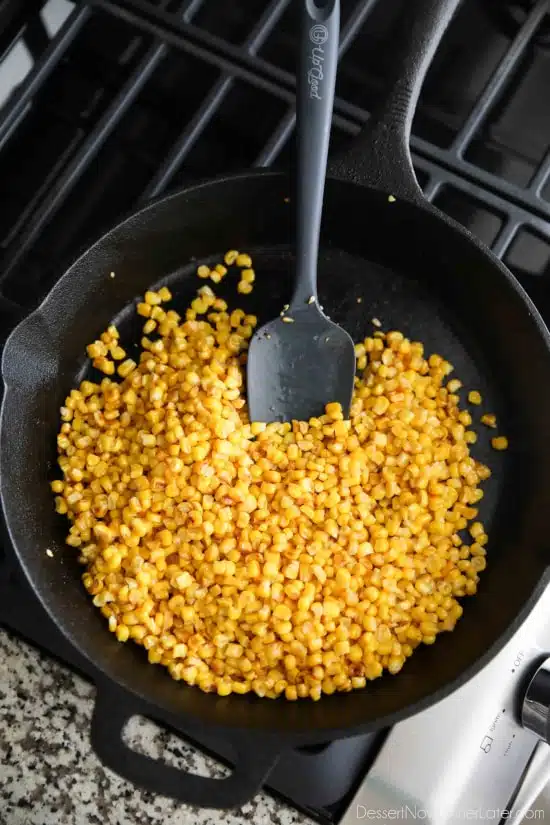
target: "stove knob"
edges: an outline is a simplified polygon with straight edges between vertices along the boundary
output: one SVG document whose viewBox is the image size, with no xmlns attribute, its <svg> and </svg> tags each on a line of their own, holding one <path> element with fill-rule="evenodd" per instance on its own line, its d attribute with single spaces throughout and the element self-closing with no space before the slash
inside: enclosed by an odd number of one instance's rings
<svg viewBox="0 0 550 825">
<path fill-rule="evenodd" d="M 523 727 L 533 732 L 542 740 L 550 744 L 550 658 L 547 658 L 539 667 L 532 677 L 528 685 L 522 705 L 521 720 Z"/>
</svg>

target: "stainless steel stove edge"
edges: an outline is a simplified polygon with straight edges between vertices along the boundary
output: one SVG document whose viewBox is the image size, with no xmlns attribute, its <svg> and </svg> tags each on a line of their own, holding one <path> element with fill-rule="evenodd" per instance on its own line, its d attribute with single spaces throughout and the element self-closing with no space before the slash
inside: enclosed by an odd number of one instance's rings
<svg viewBox="0 0 550 825">
<path fill-rule="evenodd" d="M 511 806 L 526 776 L 526 769 L 540 740 L 520 724 L 518 713 L 527 678 L 550 648 L 550 587 L 543 594 L 526 621 L 511 641 L 478 675 L 448 698 L 393 728 L 339 825 L 355 825 L 372 821 L 420 821 L 428 825 L 452 825 L 459 822 L 485 820 L 496 822 L 510 817 Z"/>
</svg>

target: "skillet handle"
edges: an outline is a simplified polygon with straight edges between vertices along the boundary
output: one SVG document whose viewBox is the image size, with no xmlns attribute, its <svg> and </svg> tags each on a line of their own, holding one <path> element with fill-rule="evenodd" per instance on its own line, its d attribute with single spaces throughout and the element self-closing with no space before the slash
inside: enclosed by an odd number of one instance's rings
<svg viewBox="0 0 550 825">
<path fill-rule="evenodd" d="M 367 123 L 348 151 L 331 163 L 330 173 L 340 178 L 379 189 L 400 198 L 412 201 L 423 201 L 423 196 L 414 173 L 409 146 L 412 123 L 421 88 L 430 64 L 442 38 L 459 5 L 462 0 L 406 0 L 399 22 L 399 36 L 392 55 L 393 70 L 383 102 L 372 114 Z"/>
<path fill-rule="evenodd" d="M 102 763 L 112 771 L 135 785 L 153 793 L 202 808 L 228 809 L 242 806 L 251 800 L 261 789 L 266 779 L 276 764 L 282 751 L 281 746 L 262 739 L 260 748 L 257 741 L 244 740 L 242 752 L 237 749 L 235 764 L 232 773 L 225 778 L 217 779 L 192 774 L 136 752 L 127 746 L 122 739 L 124 727 L 133 715 L 144 715 L 143 706 L 128 700 L 128 694 L 122 694 L 112 687 L 98 686 L 91 727 L 91 744 Z"/>
</svg>

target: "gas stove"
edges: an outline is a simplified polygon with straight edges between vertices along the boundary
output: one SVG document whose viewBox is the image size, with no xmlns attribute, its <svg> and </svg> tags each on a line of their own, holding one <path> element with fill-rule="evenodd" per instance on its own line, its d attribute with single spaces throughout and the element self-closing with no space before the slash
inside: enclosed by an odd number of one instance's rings
<svg viewBox="0 0 550 825">
<path fill-rule="evenodd" d="M 239 4 L 202 0 L 95 0 L 76 4 L 63 0 L 35 4 L 8 0 L 0 8 L 0 329 L 2 337 L 43 298 L 69 262 L 123 212 L 194 179 L 254 166 L 292 164 L 297 6 L 289 0 L 240 0 Z M 546 655 L 550 653 L 550 589 L 508 645 L 481 673 L 448 699 L 390 730 L 294 751 L 281 759 L 267 780 L 266 789 L 321 823 L 354 823 L 372 819 L 422 819 L 443 824 L 465 819 L 514 818 L 531 805 L 536 791 L 550 776 L 545 697 L 550 695 Z M 427 197 L 478 235 L 513 270 L 550 324 L 550 5 L 548 0 L 464 0 L 431 66 L 414 123 L 411 145 L 417 175 Z M 342 0 L 341 58 L 331 151 L 337 151 L 360 127 L 380 97 L 392 56 L 393 30 L 405 0 Z M 29 590 L 8 543 L 0 547 L 0 623 L 93 681 L 97 674 L 59 634 Z M 177 729 L 178 736 L 230 766 L 233 748 L 214 731 Z"/>
</svg>

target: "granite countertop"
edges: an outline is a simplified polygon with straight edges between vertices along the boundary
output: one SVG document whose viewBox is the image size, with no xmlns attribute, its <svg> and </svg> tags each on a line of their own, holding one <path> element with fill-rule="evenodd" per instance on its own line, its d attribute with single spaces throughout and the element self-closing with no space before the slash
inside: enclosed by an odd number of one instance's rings
<svg viewBox="0 0 550 825">
<path fill-rule="evenodd" d="M 89 728 L 95 690 L 92 685 L 0 627 L 0 825 L 154 825 L 205 825 L 222 822 L 226 825 L 312 825 L 310 820 L 265 794 L 258 795 L 253 802 L 236 811 L 224 812 L 193 808 L 141 790 L 123 780 L 102 765 L 90 747 Z M 145 720 L 133 720 L 128 735 L 131 744 L 153 757 L 163 756 L 170 763 L 203 775 L 222 775 L 224 770 L 215 762 Z"/>
</svg>

